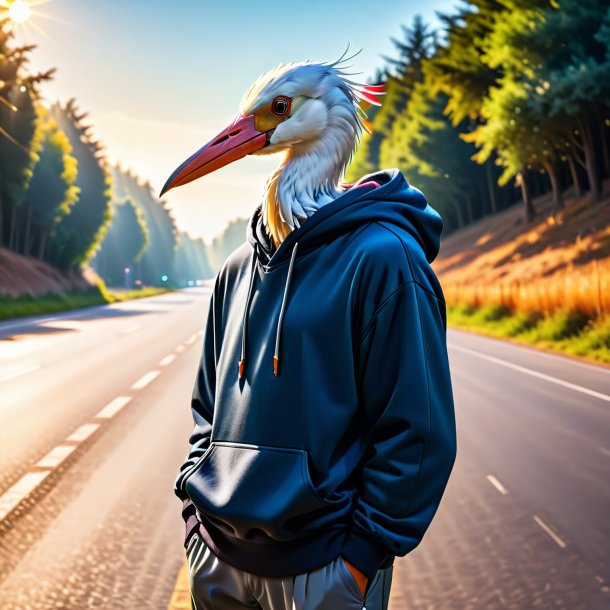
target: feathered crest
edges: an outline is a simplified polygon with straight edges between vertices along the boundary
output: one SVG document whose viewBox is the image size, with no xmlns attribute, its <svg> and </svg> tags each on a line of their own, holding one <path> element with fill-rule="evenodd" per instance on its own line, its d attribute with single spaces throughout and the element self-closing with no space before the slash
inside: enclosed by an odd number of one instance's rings
<svg viewBox="0 0 610 610">
<path fill-rule="evenodd" d="M 377 106 L 381 106 L 381 102 L 377 99 L 377 96 L 385 95 L 385 86 L 382 84 L 373 85 L 357 83 L 345 77 L 360 74 L 362 72 L 350 73 L 344 70 L 354 67 L 351 65 L 343 65 L 356 57 L 362 52 L 362 48 L 347 58 L 350 47 L 349 41 L 347 47 L 341 56 L 335 61 L 331 63 L 323 64 L 333 68 L 349 88 L 359 121 L 366 132 L 372 135 L 373 131 L 373 127 L 367 116 L 366 109 L 372 105 Z"/>
</svg>

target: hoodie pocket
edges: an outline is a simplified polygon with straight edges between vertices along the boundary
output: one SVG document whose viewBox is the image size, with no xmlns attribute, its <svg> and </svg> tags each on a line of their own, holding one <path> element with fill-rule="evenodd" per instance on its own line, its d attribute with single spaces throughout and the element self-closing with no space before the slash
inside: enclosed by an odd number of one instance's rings
<svg viewBox="0 0 610 610">
<path fill-rule="evenodd" d="M 200 513 L 225 532 L 243 539 L 258 538 L 262 531 L 266 536 L 276 540 L 291 540 L 302 534 L 309 513 L 327 506 L 327 502 L 317 494 L 309 475 L 306 451 L 300 449 L 282 448 L 213 441 L 185 483 L 185 489 Z"/>
</svg>

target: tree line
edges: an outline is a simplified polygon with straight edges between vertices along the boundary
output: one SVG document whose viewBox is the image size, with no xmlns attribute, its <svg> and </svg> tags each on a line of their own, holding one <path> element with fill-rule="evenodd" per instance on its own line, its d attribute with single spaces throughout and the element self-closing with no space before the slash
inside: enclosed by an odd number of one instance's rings
<svg viewBox="0 0 610 610">
<path fill-rule="evenodd" d="M 34 47 L 15 45 L 10 20 L 0 18 L 0 246 L 26 256 L 35 257 L 65 272 L 78 271 L 85 265 L 91 265 L 110 286 L 165 285 L 183 286 L 213 276 L 204 242 L 178 230 L 166 203 L 156 197 L 149 183 L 142 181 L 130 171 L 111 166 L 106 158 L 104 148 L 95 138 L 85 113 L 79 110 L 75 101 L 45 107 L 40 99 L 39 85 L 53 77 L 54 70 L 33 74 L 27 70 L 28 56 Z"/>
<path fill-rule="evenodd" d="M 392 39 L 398 53 L 376 74 L 376 82 L 385 82 L 387 93 L 380 108 L 371 108 L 368 115 L 375 131 L 369 136 L 364 136 L 347 176 L 353 180 L 380 167 L 400 167 L 411 183 L 420 188 L 444 217 L 449 232 L 522 200 L 526 222 L 536 217 L 534 197 L 551 192 L 555 209 L 563 209 L 565 191 L 579 197 L 588 191 L 593 202 L 601 196 L 603 179 L 610 176 L 610 6 L 603 0 L 463 0 L 452 14 L 438 13 L 442 26 L 435 32 L 417 16 L 410 27 L 403 26 L 403 40 Z"/>
</svg>

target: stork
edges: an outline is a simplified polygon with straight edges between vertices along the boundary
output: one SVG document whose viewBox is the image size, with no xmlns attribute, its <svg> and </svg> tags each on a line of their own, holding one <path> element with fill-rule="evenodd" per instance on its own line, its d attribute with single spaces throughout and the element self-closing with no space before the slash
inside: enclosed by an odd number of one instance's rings
<svg viewBox="0 0 610 610">
<path fill-rule="evenodd" d="M 353 156 L 363 130 L 372 132 L 364 109 L 369 105 L 381 105 L 377 97 L 384 93 L 382 85 L 359 84 L 348 79 L 343 65 L 345 54 L 333 63 L 302 62 L 282 64 L 262 75 L 253 83 L 242 99 L 238 114 L 228 126 L 178 167 L 163 186 L 161 196 L 171 189 L 188 183 L 248 155 L 285 154 L 279 166 L 267 180 L 262 202 L 263 222 L 276 247 L 296 228 L 300 227 L 316 210 L 334 200 L 346 191 L 340 186 L 346 169 Z"/>
</svg>

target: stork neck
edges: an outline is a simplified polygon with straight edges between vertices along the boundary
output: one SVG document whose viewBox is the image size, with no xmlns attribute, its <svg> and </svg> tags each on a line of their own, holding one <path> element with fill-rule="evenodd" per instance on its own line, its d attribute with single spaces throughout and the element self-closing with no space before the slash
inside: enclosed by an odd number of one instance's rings
<svg viewBox="0 0 610 610">
<path fill-rule="evenodd" d="M 287 152 L 283 161 L 267 182 L 265 195 L 262 203 L 263 221 L 277 248 L 294 228 L 298 228 L 319 208 L 335 200 L 342 192 L 338 187 L 352 150 L 344 142 L 345 138 L 333 137 L 332 130 L 327 130 L 325 137 L 315 142 L 295 146 Z"/>
</svg>

